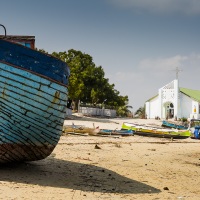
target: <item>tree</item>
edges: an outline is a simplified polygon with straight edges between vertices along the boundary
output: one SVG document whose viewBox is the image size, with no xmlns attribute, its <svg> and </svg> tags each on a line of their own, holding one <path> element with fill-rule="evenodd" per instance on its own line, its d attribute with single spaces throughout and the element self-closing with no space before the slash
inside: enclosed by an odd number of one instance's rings
<svg viewBox="0 0 200 200">
<path fill-rule="evenodd" d="M 90 55 L 72 49 L 67 52 L 66 51 L 57 53 L 53 51 L 52 55 L 62 60 L 68 64 L 70 68 L 70 72 L 69 85 L 68 89 L 69 91 L 69 98 L 73 100 L 75 107 L 74 109 L 77 110 L 79 100 L 86 103 L 92 103 L 93 105 L 105 103 L 106 101 L 106 105 L 115 108 L 115 109 L 121 106 L 125 106 L 125 102 L 128 101 L 128 96 L 123 97 L 119 95 L 119 91 L 116 90 L 114 84 L 109 84 L 109 79 L 105 78 L 105 74 L 103 69 L 100 65 L 98 67 L 94 64 L 93 59 Z M 124 109 L 123 113 L 126 112 L 125 109 Z"/>
<path fill-rule="evenodd" d="M 118 106 L 117 109 L 117 115 L 124 117 L 132 116 L 132 112 L 128 109 L 132 109 L 132 106 L 128 105 L 128 96 L 122 97 L 124 96 L 119 96 L 120 99 L 121 97 L 121 106 Z"/>
<path fill-rule="evenodd" d="M 146 118 L 145 111 L 145 107 L 141 107 L 135 112 L 135 116 L 136 114 L 139 118 L 144 119 Z"/>
<path fill-rule="evenodd" d="M 84 90 L 85 88 L 83 76 L 84 70 L 86 67 L 85 62 L 86 58 L 83 58 L 82 54 L 80 51 L 76 51 L 72 49 L 73 50 L 69 50 L 68 53 L 64 52 L 58 52 L 60 53 L 53 52 L 52 55 L 58 58 L 59 58 L 68 64 L 70 68 L 70 74 L 68 90 L 69 90 L 69 98 L 73 100 L 75 107 L 74 109 L 77 110 L 79 100 L 83 98 L 84 96 Z"/>
<path fill-rule="evenodd" d="M 37 49 L 36 47 L 36 50 L 43 53 L 48 54 L 48 52 L 43 49 Z"/>
</svg>

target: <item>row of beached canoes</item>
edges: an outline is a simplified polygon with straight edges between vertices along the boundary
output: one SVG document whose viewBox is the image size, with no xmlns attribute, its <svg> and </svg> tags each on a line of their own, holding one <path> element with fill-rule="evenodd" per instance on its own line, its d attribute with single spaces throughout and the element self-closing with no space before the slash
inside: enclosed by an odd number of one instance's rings
<svg viewBox="0 0 200 200">
<path fill-rule="evenodd" d="M 189 130 L 182 130 L 167 128 L 157 127 L 145 125 L 134 124 L 132 123 L 124 122 L 122 125 L 122 129 L 124 130 L 128 130 L 130 129 L 134 131 L 135 133 L 135 134 L 143 136 L 158 137 L 171 138 L 178 139 L 182 139 L 190 137 L 191 134 Z"/>
<path fill-rule="evenodd" d="M 169 123 L 167 121 L 163 121 L 162 125 L 163 127 L 148 125 L 144 125 L 131 123 L 125 122 L 122 125 L 122 130 L 130 130 L 130 129 L 134 131 L 134 134 L 145 136 L 158 137 L 170 138 L 177 139 L 182 139 L 186 138 L 191 137 L 191 138 L 200 139 L 200 120 L 196 119 L 192 119 L 187 127 L 183 125 L 178 125 L 174 123 L 174 125 L 171 123 L 173 122 Z"/>
<path fill-rule="evenodd" d="M 120 130 L 114 129 L 116 130 L 106 129 L 100 129 L 99 127 L 95 127 L 93 123 L 93 128 L 86 127 L 83 125 L 77 125 L 71 124 L 73 125 L 68 125 L 63 127 L 63 135 L 68 134 L 82 135 L 87 136 L 85 135 L 102 136 L 132 136 L 134 132 L 134 131 L 130 129 L 128 130 Z"/>
<path fill-rule="evenodd" d="M 95 127 L 93 123 L 94 128 L 90 128 L 83 126 L 77 125 L 71 124 L 73 125 L 64 126 L 63 131 L 64 134 L 68 134 L 95 135 L 100 136 L 98 135 L 105 136 L 113 135 L 124 136 L 131 136 L 136 135 L 154 137 L 167 138 L 180 139 L 184 139 L 190 137 L 197 139 L 199 139 L 200 137 L 200 127 L 197 123 L 198 121 L 191 120 L 191 122 L 188 127 L 187 130 L 183 125 L 181 131 L 181 126 L 175 128 L 171 128 L 171 124 L 168 128 L 165 122 L 165 127 L 162 126 L 144 125 L 134 123 L 124 122 L 122 126 L 121 130 L 100 129 L 99 127 Z"/>
</svg>

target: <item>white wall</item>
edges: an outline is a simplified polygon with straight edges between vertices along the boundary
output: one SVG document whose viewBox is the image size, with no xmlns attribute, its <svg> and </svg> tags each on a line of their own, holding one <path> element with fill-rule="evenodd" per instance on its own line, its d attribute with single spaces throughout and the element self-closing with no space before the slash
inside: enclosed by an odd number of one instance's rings
<svg viewBox="0 0 200 200">
<path fill-rule="evenodd" d="M 160 110 L 158 105 L 159 101 L 158 97 L 155 97 L 155 98 L 148 102 L 146 102 L 146 105 L 145 105 L 147 109 L 146 108 L 146 112 L 147 118 L 152 119 L 150 118 L 154 118 L 158 116 L 160 117 L 159 114 L 160 114 L 159 112 Z"/>
<path fill-rule="evenodd" d="M 68 116 L 72 115 L 72 109 L 68 109 L 67 107 L 66 112 L 66 116 Z"/>
<path fill-rule="evenodd" d="M 94 116 L 101 116 L 112 117 L 116 117 L 116 110 L 106 109 L 93 108 L 89 107 L 80 107 L 79 112 L 83 114 L 83 115 Z"/>
<path fill-rule="evenodd" d="M 145 115 L 147 118 L 148 120 L 150 117 L 149 118 L 150 114 L 150 102 L 146 102 L 145 105 Z"/>
<path fill-rule="evenodd" d="M 184 94 L 182 93 L 180 93 L 180 103 L 181 101 L 180 106 L 180 118 L 186 117 L 184 118 L 189 118 L 192 111 L 192 102 L 191 98 L 190 98 Z"/>
<path fill-rule="evenodd" d="M 180 108 L 181 118 L 184 117 L 189 118 L 193 118 L 198 119 L 200 115 L 199 114 L 199 104 L 198 102 L 193 100 L 189 97 L 186 95 L 182 93 L 180 93 L 180 101 L 181 103 Z M 196 107 L 196 111 L 195 113 L 194 106 Z"/>
</svg>

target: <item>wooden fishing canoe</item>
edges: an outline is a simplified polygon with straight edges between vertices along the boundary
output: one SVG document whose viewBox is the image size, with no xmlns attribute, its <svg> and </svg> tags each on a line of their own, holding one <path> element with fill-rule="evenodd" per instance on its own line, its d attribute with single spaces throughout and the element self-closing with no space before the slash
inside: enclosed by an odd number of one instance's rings
<svg viewBox="0 0 200 200">
<path fill-rule="evenodd" d="M 191 133 L 189 129 L 187 130 L 169 129 L 160 127 L 156 127 L 144 125 L 141 125 L 132 123 L 124 122 L 122 125 L 122 129 L 131 129 L 135 131 L 135 135 L 147 136 L 152 137 L 169 138 L 179 139 L 183 139 L 187 138 L 191 136 Z"/>
<path fill-rule="evenodd" d="M 15 43 L 9 42 L 2 39 L 0 41 L 0 124 L 0 163 L 31 161 L 43 159 L 50 155 L 57 144 L 62 133 L 62 129 L 65 115 L 68 96 L 68 89 L 67 89 L 69 73 L 69 67 L 63 62 L 51 56 Z"/>
</svg>

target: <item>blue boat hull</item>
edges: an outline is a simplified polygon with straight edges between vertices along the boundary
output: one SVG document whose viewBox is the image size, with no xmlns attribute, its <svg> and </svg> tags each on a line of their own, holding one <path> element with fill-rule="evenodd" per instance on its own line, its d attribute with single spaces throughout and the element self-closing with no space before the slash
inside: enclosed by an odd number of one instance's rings
<svg viewBox="0 0 200 200">
<path fill-rule="evenodd" d="M 100 132 L 99 130 L 98 134 L 105 135 L 116 135 L 127 136 L 134 135 L 134 131 L 130 129 L 131 130 L 116 130 L 104 129 L 100 129 Z"/>
<path fill-rule="evenodd" d="M 57 144 L 60 138 L 64 121 L 64 117 L 66 112 L 66 106 L 68 90 L 66 85 L 62 84 L 57 81 L 55 81 L 51 78 L 45 76 L 22 68 L 11 64 L 0 61 L 0 163 L 31 161 L 43 159 L 50 155 Z"/>
<path fill-rule="evenodd" d="M 189 128 L 183 125 L 180 125 L 166 121 L 165 120 L 162 122 L 162 126 L 165 127 L 169 128 L 173 128 L 181 130 L 186 130 Z"/>
</svg>

